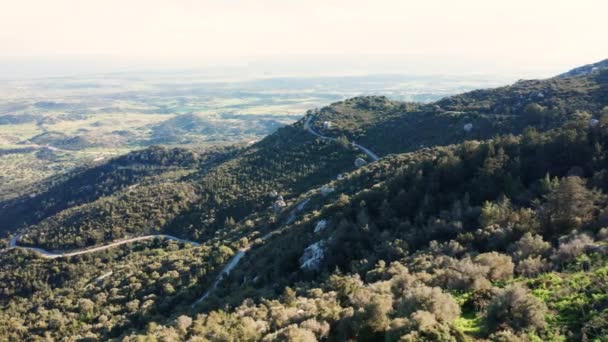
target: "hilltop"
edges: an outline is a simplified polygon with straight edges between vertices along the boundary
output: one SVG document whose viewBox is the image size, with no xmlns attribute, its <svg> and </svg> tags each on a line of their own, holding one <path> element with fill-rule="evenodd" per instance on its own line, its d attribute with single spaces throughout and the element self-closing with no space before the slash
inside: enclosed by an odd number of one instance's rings
<svg viewBox="0 0 608 342">
<path fill-rule="evenodd" d="M 556 77 L 565 78 L 576 76 L 583 76 L 588 75 L 594 73 L 598 73 L 603 70 L 608 69 L 608 58 L 599 62 L 594 63 L 575 68 L 565 73 L 559 75 Z"/>
</svg>

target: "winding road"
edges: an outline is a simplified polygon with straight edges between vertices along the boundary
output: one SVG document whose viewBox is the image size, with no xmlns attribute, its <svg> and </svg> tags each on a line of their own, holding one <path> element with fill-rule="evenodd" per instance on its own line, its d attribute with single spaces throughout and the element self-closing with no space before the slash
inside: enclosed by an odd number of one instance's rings
<svg viewBox="0 0 608 342">
<path fill-rule="evenodd" d="M 217 288 L 221 282 L 238 264 L 249 250 L 250 246 L 240 249 L 229 261 L 223 268 L 215 279 L 211 287 L 199 298 L 192 304 L 192 308 L 203 302 Z M 310 200 L 310 198 L 306 198 L 295 205 L 295 208 L 290 213 L 285 223 L 287 225 L 294 222 L 299 212 L 303 210 L 306 205 Z M 309 116 L 304 124 L 304 129 L 316 136 L 322 139 L 333 141 L 336 141 L 336 139 L 321 134 L 313 130 L 310 124 L 314 116 Z M 364 147 L 352 141 L 352 145 L 358 148 L 368 155 L 374 162 L 379 160 L 380 157 L 367 148 Z M 272 231 L 261 238 L 262 241 L 266 241 L 273 233 Z"/>
<path fill-rule="evenodd" d="M 8 249 L 20 249 L 33 251 L 38 253 L 42 258 L 51 259 L 74 256 L 97 252 L 121 245 L 139 241 L 161 238 L 199 246 L 200 244 L 196 242 L 175 237 L 170 235 L 162 234 L 149 235 L 131 238 L 112 242 L 106 245 L 79 250 L 69 251 L 48 251 L 42 248 L 19 246 L 18 241 L 22 234 L 18 234 L 10 239 Z M 218 287 L 221 282 L 238 264 L 249 250 L 250 246 L 239 250 L 227 263 L 216 277 L 211 287 L 199 298 L 193 303 L 193 307 L 201 303 Z M 284 223 L 288 225 L 294 222 L 298 213 L 304 209 L 310 198 L 306 198 L 295 205 Z M 336 139 L 321 134 L 317 132 L 311 127 L 311 122 L 314 116 L 309 116 L 304 123 L 304 129 L 318 137 L 325 140 L 336 141 Z M 358 148 L 374 161 L 378 161 L 380 157 L 367 148 L 352 141 L 351 145 Z M 265 242 L 274 232 L 269 232 L 260 239 Z M 110 273 L 101 277 L 112 275 Z"/>
<path fill-rule="evenodd" d="M 310 132 L 312 134 L 320 138 L 326 140 L 335 141 L 338 139 L 326 136 L 325 136 L 315 131 L 311 126 L 311 122 L 314 117 L 313 116 L 309 116 L 305 122 L 304 124 L 304 128 Z M 379 156 L 367 148 L 353 141 L 352 140 L 351 145 L 361 150 L 373 160 L 374 162 L 379 160 L 380 158 Z"/>
<path fill-rule="evenodd" d="M 160 238 L 190 244 L 198 247 L 200 244 L 196 242 L 175 237 L 170 235 L 162 234 L 146 235 L 112 242 L 106 245 L 71 251 L 55 252 L 48 251 L 42 248 L 21 246 L 17 244 L 21 234 L 11 238 L 9 242 L 9 249 L 20 249 L 33 251 L 38 253 L 42 258 L 51 259 L 74 256 L 96 252 L 104 250 L 121 245 L 139 241 L 148 240 L 156 238 Z"/>
<path fill-rule="evenodd" d="M 247 246 L 247 247 L 240 249 L 229 261 L 223 268 L 218 275 L 214 281 L 211 287 L 199 298 L 192 304 L 192 308 L 203 302 L 218 286 L 224 278 L 226 276 L 234 269 L 249 250 L 252 246 Z M 297 213 L 303 210 L 306 205 L 310 200 L 310 198 L 306 198 L 295 205 L 295 207 L 290 213 L 285 223 L 290 224 L 295 220 Z M 266 241 L 271 235 L 272 237 L 273 232 L 270 232 L 261 237 L 261 241 Z"/>
</svg>

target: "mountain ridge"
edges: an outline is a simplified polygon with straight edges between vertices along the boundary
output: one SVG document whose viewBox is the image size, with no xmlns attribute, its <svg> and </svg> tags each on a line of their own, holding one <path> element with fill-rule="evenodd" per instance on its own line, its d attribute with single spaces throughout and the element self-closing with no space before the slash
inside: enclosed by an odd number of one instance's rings
<svg viewBox="0 0 608 342">
<path fill-rule="evenodd" d="M 568 71 L 557 76 L 557 77 L 562 78 L 577 76 L 582 76 L 591 74 L 599 72 L 608 68 L 608 59 L 604 59 L 604 60 L 594 63 L 589 64 L 572 69 Z"/>
</svg>

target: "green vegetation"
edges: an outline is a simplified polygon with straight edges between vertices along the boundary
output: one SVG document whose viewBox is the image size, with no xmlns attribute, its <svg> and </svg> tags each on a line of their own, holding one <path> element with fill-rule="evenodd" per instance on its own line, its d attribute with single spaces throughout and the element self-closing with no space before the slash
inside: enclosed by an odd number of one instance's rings
<svg viewBox="0 0 608 342">
<path fill-rule="evenodd" d="M 303 129 L 304 118 L 247 147 L 194 151 L 186 149 L 150 148 L 42 181 L 35 196 L 22 196 L 0 203 L 0 221 L 24 234 L 18 243 L 57 249 L 91 246 L 126 236 L 162 232 L 202 242 L 194 247 L 158 240 L 62 259 L 47 260 L 21 249 L 4 250 L 0 259 L 0 335 L 10 340 L 36 339 L 115 340 L 330 341 L 604 341 L 608 336 L 608 220 L 608 71 L 573 77 L 519 82 L 509 87 L 471 92 L 430 104 L 400 103 L 381 97 L 354 98 L 311 112 L 316 130 L 340 138 L 332 141 L 316 137 Z M 381 160 L 356 169 L 354 159 L 368 157 L 348 143 L 351 139 L 384 156 Z M 218 278 L 221 284 L 200 304 L 191 306 Z M 236 254 L 241 256 L 230 273 L 218 273 Z"/>
</svg>

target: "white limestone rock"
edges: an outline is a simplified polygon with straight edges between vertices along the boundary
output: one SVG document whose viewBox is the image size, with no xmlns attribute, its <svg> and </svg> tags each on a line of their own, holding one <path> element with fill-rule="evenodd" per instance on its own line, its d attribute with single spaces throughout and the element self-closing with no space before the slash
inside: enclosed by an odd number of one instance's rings
<svg viewBox="0 0 608 342">
<path fill-rule="evenodd" d="M 324 187 L 321 187 L 320 192 L 323 196 L 326 196 L 334 192 L 336 190 L 332 187 L 326 186 L 322 186 Z"/>
<path fill-rule="evenodd" d="M 284 200 L 280 199 L 280 200 L 275 201 L 273 205 L 273 209 L 278 212 L 279 211 L 286 206 L 286 204 Z"/>
<path fill-rule="evenodd" d="M 597 119 L 591 119 L 589 122 L 589 127 L 592 128 L 597 127 L 600 123 L 601 122 Z"/>
<path fill-rule="evenodd" d="M 362 158 L 356 158 L 354 165 L 358 168 L 365 166 L 368 163 Z"/>
<path fill-rule="evenodd" d="M 325 247 L 325 241 L 321 240 L 308 246 L 304 251 L 303 255 L 299 258 L 300 265 L 301 270 L 318 270 L 324 257 Z"/>
<path fill-rule="evenodd" d="M 328 224 L 327 220 L 323 219 L 324 220 L 320 220 L 316 225 L 314 231 L 314 233 L 319 233 L 326 229 Z"/>
</svg>

